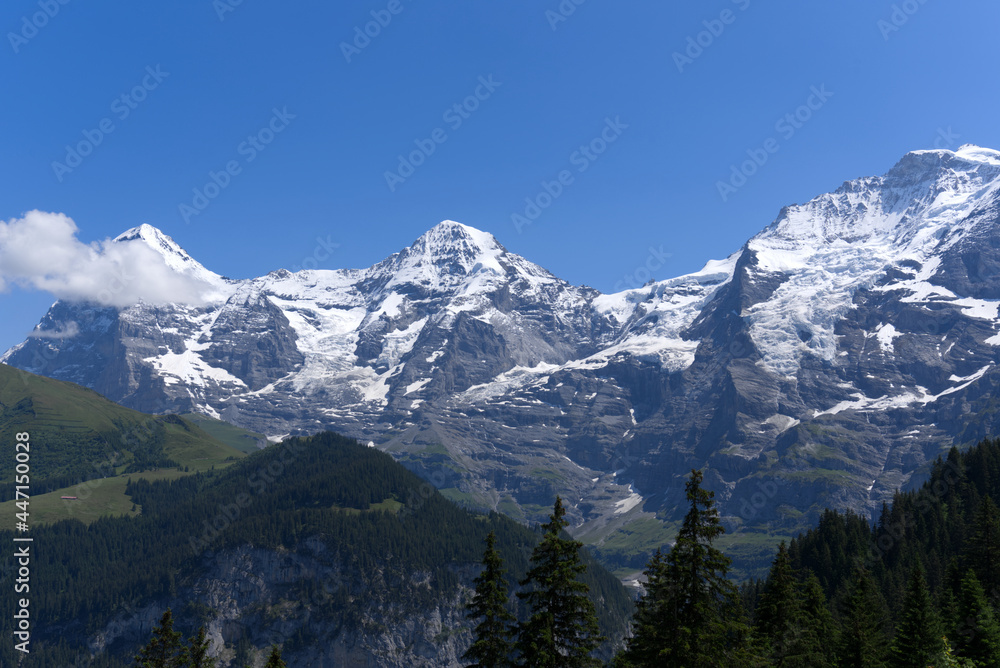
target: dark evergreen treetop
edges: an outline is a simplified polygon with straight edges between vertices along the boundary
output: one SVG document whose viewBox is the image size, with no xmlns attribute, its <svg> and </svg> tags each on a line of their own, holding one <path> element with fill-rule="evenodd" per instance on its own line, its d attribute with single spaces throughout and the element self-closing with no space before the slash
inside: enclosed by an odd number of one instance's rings
<svg viewBox="0 0 1000 668">
<path fill-rule="evenodd" d="M 468 668 L 506 668 L 512 664 L 516 618 L 509 610 L 510 598 L 509 586 L 505 578 L 502 558 L 496 548 L 496 534 L 492 531 L 486 536 L 486 547 L 483 557 L 483 570 L 475 580 L 475 596 L 469 607 L 467 618 L 479 621 L 474 630 L 474 641 L 462 658 L 471 662 Z"/>
<path fill-rule="evenodd" d="M 153 637 L 135 658 L 135 668 L 182 668 L 188 665 L 187 653 L 181 642 L 182 633 L 173 630 L 174 621 L 172 615 L 172 611 L 168 608 L 161 617 L 160 624 L 153 631 Z"/>
<path fill-rule="evenodd" d="M 909 668 L 913 666 L 927 667 L 944 651 L 944 628 L 935 609 L 921 568 L 914 568 L 911 577 L 905 600 L 900 622 L 897 627 L 891 649 L 889 662 L 890 668 Z"/>
<path fill-rule="evenodd" d="M 530 569 L 520 584 L 526 589 L 517 595 L 529 605 L 530 616 L 519 628 L 517 645 L 522 664 L 529 668 L 580 668 L 601 665 L 592 655 L 603 639 L 599 634 L 595 607 L 587 595 L 588 587 L 580 578 L 587 568 L 580 558 L 581 543 L 564 535 L 563 531 L 567 524 L 562 499 L 557 496 L 550 521 L 542 526 L 544 536 L 532 552 Z"/>
<path fill-rule="evenodd" d="M 272 645 L 268 660 L 264 668 L 287 668 L 286 664 L 282 658 L 280 650 L 277 645 Z"/>
<path fill-rule="evenodd" d="M 627 665 L 672 667 L 729 665 L 738 660 L 748 630 L 744 623 L 736 586 L 726 578 L 730 560 L 712 544 L 724 531 L 714 504 L 714 493 L 701 488 L 703 477 L 701 471 L 693 470 L 685 488 L 690 506 L 673 546 L 665 559 L 658 552 L 647 570 L 647 594 L 639 603 L 635 619 L 634 634 L 622 659 Z"/>
</svg>

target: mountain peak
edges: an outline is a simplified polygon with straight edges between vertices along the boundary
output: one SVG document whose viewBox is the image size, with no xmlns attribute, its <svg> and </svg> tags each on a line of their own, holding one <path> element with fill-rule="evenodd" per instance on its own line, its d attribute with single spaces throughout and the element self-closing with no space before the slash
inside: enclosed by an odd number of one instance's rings
<svg viewBox="0 0 1000 668">
<path fill-rule="evenodd" d="M 117 243 L 133 241 L 140 241 L 159 253 L 172 268 L 180 270 L 187 266 L 189 262 L 196 262 L 173 239 L 154 226 L 147 224 L 142 224 L 126 231 L 114 238 L 113 242 Z"/>
<path fill-rule="evenodd" d="M 457 290 L 477 293 L 492 290 L 505 281 L 520 279 L 535 287 L 558 280 L 546 270 L 507 250 L 492 234 L 452 220 L 445 220 L 424 233 L 410 245 L 372 268 L 377 276 L 384 278 L 386 289 L 398 285 L 419 285 L 422 289 L 436 292 Z"/>
<path fill-rule="evenodd" d="M 114 242 L 128 241 L 140 239 L 148 242 L 152 240 L 165 240 L 170 244 L 179 248 L 176 243 L 170 237 L 154 226 L 145 223 L 129 229 L 114 238 Z"/>
<path fill-rule="evenodd" d="M 147 224 L 141 224 L 122 233 L 113 239 L 112 243 L 141 242 L 159 254 L 169 268 L 179 273 L 186 274 L 215 284 L 221 277 L 207 269 L 192 257 L 178 244 L 169 236 L 154 226 Z"/>
<path fill-rule="evenodd" d="M 896 179 L 912 184 L 930 179 L 937 180 L 946 169 L 952 172 L 965 172 L 980 173 L 988 178 L 994 177 L 1000 173 L 1000 151 L 981 147 L 971 144 L 965 144 L 955 151 L 944 149 L 916 150 L 905 154 L 884 177 L 889 180 Z"/>
<path fill-rule="evenodd" d="M 414 267 L 435 267 L 439 269 L 446 269 L 448 273 L 467 274 L 474 273 L 483 268 L 489 268 L 500 274 L 504 273 L 497 259 L 508 252 L 491 234 L 451 220 L 446 220 L 435 226 L 421 236 L 408 248 L 398 255 L 401 263 Z"/>
<path fill-rule="evenodd" d="M 485 253 L 490 254 L 507 252 L 493 235 L 473 227 L 451 220 L 445 220 L 433 227 L 415 241 L 410 249 L 421 249 L 434 255 L 445 254 L 451 254 L 457 251 L 461 253 L 470 251 L 477 254 Z"/>
</svg>

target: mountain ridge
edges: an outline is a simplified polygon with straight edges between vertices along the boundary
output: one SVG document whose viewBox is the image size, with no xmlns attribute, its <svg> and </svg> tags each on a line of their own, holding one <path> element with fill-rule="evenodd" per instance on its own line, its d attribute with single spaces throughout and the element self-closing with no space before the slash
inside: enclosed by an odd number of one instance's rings
<svg viewBox="0 0 1000 668">
<path fill-rule="evenodd" d="M 452 221 L 441 222 L 405 249 L 366 269 L 276 271 L 259 278 L 228 282 L 228 299 L 209 306 L 141 305 L 121 310 L 58 302 L 38 326 L 44 331 L 74 321 L 81 333 L 69 339 L 33 339 L 0 357 L 14 365 L 92 386 L 119 402 L 153 411 L 203 412 L 276 437 L 334 429 L 380 446 L 422 476 L 435 479 L 450 498 L 535 519 L 557 492 L 578 500 L 568 508 L 577 533 L 599 546 L 634 522 L 660 523 L 645 548 L 666 541 L 683 501 L 681 475 L 692 467 L 703 468 L 730 526 L 782 537 L 828 506 L 870 512 L 898 488 L 914 481 L 942 449 L 983 436 L 998 420 L 993 400 L 1000 333 L 1000 236 L 996 232 L 1000 153 L 968 145 L 953 151 L 919 151 L 908 154 L 883 176 L 858 178 L 804 204 L 785 207 L 776 219 L 725 260 L 709 262 L 701 271 L 613 294 L 571 285 L 503 247 L 492 235 Z M 759 484 L 772 491 L 759 506 Z"/>
</svg>

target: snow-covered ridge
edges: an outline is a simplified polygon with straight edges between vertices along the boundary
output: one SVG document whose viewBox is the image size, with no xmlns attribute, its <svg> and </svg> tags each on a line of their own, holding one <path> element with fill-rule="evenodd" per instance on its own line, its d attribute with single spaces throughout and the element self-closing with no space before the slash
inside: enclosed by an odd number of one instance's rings
<svg viewBox="0 0 1000 668">
<path fill-rule="evenodd" d="M 611 295 L 571 285 L 505 248 L 493 235 L 454 221 L 442 221 L 399 252 L 367 269 L 289 272 L 281 270 L 256 279 L 229 281 L 203 267 L 169 237 L 148 224 L 133 228 L 114 239 L 118 243 L 142 243 L 155 250 L 173 270 L 213 285 L 216 305 L 207 307 L 213 323 L 221 316 L 266 300 L 286 318 L 305 362 L 286 380 L 299 392 L 319 392 L 333 383 L 353 388 L 345 397 L 386 403 L 391 380 L 400 373 L 416 343 L 435 329 L 447 330 L 461 317 L 472 317 L 493 328 L 515 348 L 514 363 L 520 374 L 492 378 L 510 392 L 533 383 L 559 369 L 597 368 L 620 354 L 650 361 L 673 373 L 690 367 L 700 342 L 685 334 L 723 287 L 731 282 L 737 266 L 747 266 L 751 279 L 781 276 L 776 288 L 765 300 L 746 306 L 741 313 L 767 370 L 793 377 L 806 353 L 834 363 L 839 349 L 834 327 L 852 307 L 859 289 L 880 290 L 879 280 L 891 266 L 912 277 L 894 282 L 890 288 L 910 290 L 909 301 L 945 300 L 978 317 L 997 320 L 997 305 L 946 290 L 932 282 L 941 254 L 975 226 L 974 211 L 996 200 L 1000 174 L 1000 152 L 967 145 L 956 151 L 918 151 L 907 154 L 884 176 L 855 179 L 804 204 L 786 207 L 774 222 L 727 259 L 709 262 L 701 271 Z M 524 327 L 532 327 L 511 303 L 501 309 L 493 302 L 501 294 L 513 295 L 514 303 L 538 305 L 561 326 L 599 331 L 585 354 L 576 355 L 541 331 L 526 337 Z M 193 369 L 204 369 L 205 383 L 230 379 L 198 355 L 211 351 L 212 326 L 192 331 L 182 347 L 145 360 L 157 371 L 180 370 L 178 354 L 184 358 L 184 382 L 198 383 Z M 898 331 L 890 321 L 873 332 L 883 353 L 891 354 Z M 428 385 L 427 377 L 411 378 L 406 386 L 413 395 Z M 426 351 L 422 358 L 438 360 L 444 348 Z"/>
<path fill-rule="evenodd" d="M 806 204 L 786 207 L 774 223 L 747 243 L 747 250 L 755 254 L 757 271 L 788 276 L 768 301 L 749 309 L 751 335 L 764 356 L 764 365 L 776 373 L 793 376 L 803 354 L 810 353 L 831 362 L 838 349 L 833 327 L 852 307 L 853 295 L 860 289 L 872 288 L 888 267 L 921 266 L 914 289 L 927 289 L 936 257 L 962 239 L 976 223 L 972 213 L 995 200 L 1000 182 L 1000 152 L 967 145 L 956 152 L 941 150 L 907 153 L 885 176 L 863 178 L 848 182 L 834 192 L 818 196 Z"/>
</svg>

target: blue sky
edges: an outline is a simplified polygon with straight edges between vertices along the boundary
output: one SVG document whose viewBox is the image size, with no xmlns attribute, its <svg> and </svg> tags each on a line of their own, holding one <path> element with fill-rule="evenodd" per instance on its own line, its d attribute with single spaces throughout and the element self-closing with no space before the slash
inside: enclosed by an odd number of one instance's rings
<svg viewBox="0 0 1000 668">
<path fill-rule="evenodd" d="M 726 256 L 772 220 L 783 205 L 804 201 L 858 176 L 884 173 L 908 150 L 974 143 L 999 149 L 996 36 L 1000 7 L 984 1 L 856 0 L 821 3 L 714 0 L 696 3 L 590 0 L 509 0 L 503 3 L 376 0 L 344 3 L 202 0 L 180 3 L 87 3 L 80 0 L 9 0 L 0 10 L 0 82 L 3 88 L 0 220 L 12 220 L 33 209 L 65 213 L 77 223 L 81 242 L 102 241 L 142 222 L 158 226 L 211 270 L 239 279 L 299 266 L 318 256 L 319 238 L 337 247 L 320 268 L 365 267 L 402 248 L 442 219 L 454 219 L 491 232 L 509 248 L 570 281 L 609 291 L 648 277 L 660 279 L 696 270 L 708 259 Z M 0 350 L 23 339 L 54 297 L 10 286 L 0 297 Z M 720 194 L 719 184 L 754 154 L 761 163 L 743 183 Z M 213 173 L 224 186 L 198 201 Z M 546 206 L 532 212 L 526 199 Z"/>
</svg>

